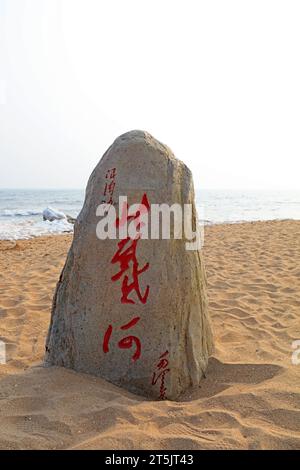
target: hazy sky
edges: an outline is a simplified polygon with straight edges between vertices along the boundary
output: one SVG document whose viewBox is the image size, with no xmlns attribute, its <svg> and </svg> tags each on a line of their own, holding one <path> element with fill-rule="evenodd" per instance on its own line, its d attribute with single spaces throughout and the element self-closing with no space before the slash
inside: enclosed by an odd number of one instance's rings
<svg viewBox="0 0 300 470">
<path fill-rule="evenodd" d="M 196 188 L 299 188 L 300 146 L 300 0 L 225 0 L 180 0 L 0 0 L 0 187 L 84 188 L 89 175 L 99 159 L 115 137 L 131 129 L 144 129 L 169 146 L 192 170 Z"/>
</svg>

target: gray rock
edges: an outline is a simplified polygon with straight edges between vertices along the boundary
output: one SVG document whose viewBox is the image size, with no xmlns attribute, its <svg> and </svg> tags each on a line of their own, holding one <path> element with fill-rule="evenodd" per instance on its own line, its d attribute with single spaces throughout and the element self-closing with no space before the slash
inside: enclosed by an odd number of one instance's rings
<svg viewBox="0 0 300 470">
<path fill-rule="evenodd" d="M 132 131 L 118 137 L 104 155 L 92 173 L 87 186 L 84 206 L 75 223 L 73 242 L 57 286 L 53 301 L 51 321 L 47 340 L 45 361 L 46 365 L 57 365 L 100 376 L 115 384 L 148 397 L 175 399 L 188 387 L 197 386 L 204 374 L 213 345 L 206 298 L 206 280 L 201 251 L 186 251 L 184 239 L 156 240 L 139 239 L 126 262 L 121 266 L 117 251 L 122 255 L 129 246 L 133 247 L 132 241 L 122 241 L 114 239 L 99 240 L 96 236 L 96 226 L 100 219 L 96 214 L 96 208 L 103 201 L 112 204 L 118 209 L 118 196 L 127 196 L 129 204 L 140 203 L 145 194 L 150 204 L 174 203 L 193 204 L 193 223 L 195 224 L 194 192 L 191 172 L 182 162 L 176 159 L 170 150 L 146 132 Z"/>
<path fill-rule="evenodd" d="M 53 222 L 51 221 L 66 219 L 66 215 L 62 212 L 54 209 L 50 207 L 47 207 L 43 212 L 43 220 L 45 221 L 47 220 Z"/>
<path fill-rule="evenodd" d="M 66 214 L 66 218 L 68 222 L 68 223 L 73 224 L 75 224 L 76 220 L 77 219 L 70 216 L 71 215 Z"/>
</svg>

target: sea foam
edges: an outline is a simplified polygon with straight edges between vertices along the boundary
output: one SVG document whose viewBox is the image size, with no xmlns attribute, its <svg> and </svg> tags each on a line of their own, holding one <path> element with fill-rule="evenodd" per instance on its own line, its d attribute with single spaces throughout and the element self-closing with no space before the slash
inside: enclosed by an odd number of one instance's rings
<svg viewBox="0 0 300 470">
<path fill-rule="evenodd" d="M 30 220 L 19 221 L 18 224 L 11 222 L 2 221 L 0 225 L 0 239 L 5 240 L 30 239 L 29 238 L 45 235 L 65 233 L 66 232 L 73 232 L 73 225 L 69 223 L 65 218 L 60 220 L 55 220 L 51 222 L 47 220 L 36 221 Z"/>
</svg>

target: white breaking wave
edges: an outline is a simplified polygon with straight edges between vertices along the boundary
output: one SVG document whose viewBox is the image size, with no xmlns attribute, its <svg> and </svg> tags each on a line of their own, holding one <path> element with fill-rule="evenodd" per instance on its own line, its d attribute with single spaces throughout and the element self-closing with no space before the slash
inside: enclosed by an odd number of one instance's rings
<svg viewBox="0 0 300 470">
<path fill-rule="evenodd" d="M 65 218 L 60 220 L 55 220 L 51 222 L 47 220 L 35 221 L 30 220 L 19 222 L 18 224 L 10 222 L 1 221 L 0 226 L 0 239 L 5 240 L 30 239 L 29 238 L 45 235 L 62 233 L 67 232 L 73 232 L 73 225 L 69 223 Z"/>
<path fill-rule="evenodd" d="M 42 215 L 42 212 L 37 210 L 31 210 L 11 209 L 5 209 L 1 211 L 0 212 L 0 216 L 5 217 L 12 217 L 31 216 Z"/>
</svg>

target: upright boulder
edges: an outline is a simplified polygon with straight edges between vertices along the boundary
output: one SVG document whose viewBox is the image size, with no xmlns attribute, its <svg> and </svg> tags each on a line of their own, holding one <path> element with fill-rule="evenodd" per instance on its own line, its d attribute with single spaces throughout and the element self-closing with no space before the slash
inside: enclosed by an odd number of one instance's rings
<svg viewBox="0 0 300 470">
<path fill-rule="evenodd" d="M 206 281 L 201 250 L 186 250 L 186 239 L 152 239 L 149 222 L 149 238 L 99 239 L 96 234 L 101 218 L 96 208 L 103 202 L 122 215 L 124 207 L 119 208 L 119 196 L 127 196 L 129 206 L 141 203 L 145 213 L 150 214 L 152 204 L 191 204 L 193 222 L 196 226 L 196 216 L 193 185 L 191 172 L 168 148 L 143 131 L 132 131 L 118 137 L 106 152 L 92 173 L 87 186 L 84 206 L 75 223 L 73 241 L 57 286 L 53 301 L 51 321 L 46 346 L 45 364 L 61 366 L 102 377 L 115 384 L 142 395 L 162 399 L 175 399 L 188 387 L 197 385 L 204 374 L 213 345 L 206 298 Z M 144 212 L 135 210 L 130 217 L 130 209 L 126 220 L 137 224 L 139 214 Z M 114 225 L 119 228 L 125 222 L 121 215 Z"/>
</svg>

